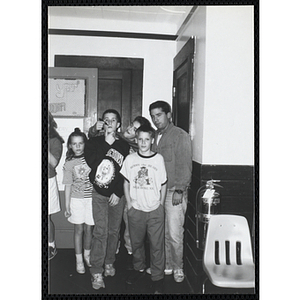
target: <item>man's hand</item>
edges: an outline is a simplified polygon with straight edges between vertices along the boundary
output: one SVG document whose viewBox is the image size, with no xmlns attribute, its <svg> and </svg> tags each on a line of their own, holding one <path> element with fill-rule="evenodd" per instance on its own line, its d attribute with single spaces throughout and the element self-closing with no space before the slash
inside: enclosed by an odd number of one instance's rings
<svg viewBox="0 0 300 300">
<path fill-rule="evenodd" d="M 175 191 L 174 191 L 172 199 L 172 205 L 175 206 L 176 206 L 182 203 L 183 193 L 180 193 L 180 194 Z"/>
</svg>

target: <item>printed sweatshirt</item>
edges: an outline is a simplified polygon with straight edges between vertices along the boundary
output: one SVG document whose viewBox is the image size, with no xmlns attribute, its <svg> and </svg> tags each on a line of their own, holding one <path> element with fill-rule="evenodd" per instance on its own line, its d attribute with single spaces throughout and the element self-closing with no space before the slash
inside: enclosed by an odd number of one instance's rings
<svg viewBox="0 0 300 300">
<path fill-rule="evenodd" d="M 84 156 L 87 163 L 91 169 L 89 176 L 91 182 L 98 193 L 104 196 L 110 197 L 113 193 L 119 197 L 120 197 L 124 194 L 123 189 L 123 178 L 120 173 L 120 170 L 123 164 L 125 158 L 129 153 L 129 147 L 128 143 L 121 139 L 117 139 L 111 146 L 105 140 L 105 136 L 101 135 L 90 139 L 86 143 Z"/>
</svg>

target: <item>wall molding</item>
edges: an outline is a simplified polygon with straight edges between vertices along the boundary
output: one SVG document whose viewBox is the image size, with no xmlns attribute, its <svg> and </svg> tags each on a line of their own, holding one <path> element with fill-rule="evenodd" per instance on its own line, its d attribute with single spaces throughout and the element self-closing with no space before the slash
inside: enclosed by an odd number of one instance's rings
<svg viewBox="0 0 300 300">
<path fill-rule="evenodd" d="M 179 36 L 185 28 L 187 24 L 192 17 L 194 13 L 198 7 L 199 6 L 193 6 L 191 10 L 185 19 L 180 27 L 177 32 L 177 36 Z"/>
<path fill-rule="evenodd" d="M 66 29 L 49 29 L 48 32 L 49 35 L 60 35 L 81 36 L 103 37 L 125 38 L 138 39 L 147 39 L 162 40 L 166 40 L 175 41 L 178 37 L 178 35 L 158 34 L 141 33 L 129 32 L 124 32 L 104 31 L 88 30 Z"/>
</svg>

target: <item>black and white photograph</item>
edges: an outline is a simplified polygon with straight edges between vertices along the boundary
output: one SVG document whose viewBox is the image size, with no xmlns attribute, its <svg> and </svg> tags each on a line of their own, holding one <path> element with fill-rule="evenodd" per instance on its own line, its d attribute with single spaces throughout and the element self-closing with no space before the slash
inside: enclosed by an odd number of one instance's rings
<svg viewBox="0 0 300 300">
<path fill-rule="evenodd" d="M 250 299 L 258 299 L 259 265 L 258 125 L 258 64 L 258 1 L 249 1 L 245 4 L 231 2 L 211 5 L 205 2 L 191 5 L 137 3 L 117 5 L 70 1 L 42 1 L 43 62 L 42 119 L 48 123 L 43 125 L 43 152 L 42 247 L 43 274 L 42 297 L 50 299 L 56 295 L 71 295 L 97 297 L 108 295 L 201 295 L 224 294 L 236 299 L 243 295 Z"/>
<path fill-rule="evenodd" d="M 300 181 L 299 138 L 299 84 L 300 52 L 298 39 L 300 24 L 298 0 L 278 1 L 166 1 L 16 0 L 3 2 L 1 8 L 1 129 L 2 185 L 1 230 L 1 299 L 56 299 L 248 299 L 275 300 L 299 298 L 297 272 L 300 267 L 298 256 L 299 214 L 298 186 Z M 237 275 L 232 281 L 233 270 L 244 270 L 245 262 L 254 273 L 254 287 L 237 287 L 243 277 Z M 183 237 L 177 240 L 183 250 L 170 253 L 168 243 L 171 230 L 182 228 Z M 180 151 L 179 160 L 186 162 L 172 169 L 172 145 Z M 227 237 L 225 222 L 229 226 L 234 223 L 234 242 Z M 169 213 L 171 209 L 182 209 L 182 222 L 175 223 L 179 214 Z M 163 225 L 164 237 L 155 236 L 154 227 L 161 231 Z M 108 240 L 108 228 L 119 233 Z M 176 133 L 169 145 L 168 138 L 171 129 Z M 224 271 L 217 281 L 214 272 L 218 270 Z M 176 147 L 180 138 L 186 139 L 182 147 Z M 49 139 L 52 135 L 55 147 L 49 147 Z M 149 226 L 155 213 L 158 219 Z M 187 181 L 178 181 L 172 186 L 173 178 Z M 138 198 L 133 192 L 139 187 Z M 55 204 L 50 204 L 50 193 Z M 224 287 L 229 282 L 235 287 Z"/>
</svg>

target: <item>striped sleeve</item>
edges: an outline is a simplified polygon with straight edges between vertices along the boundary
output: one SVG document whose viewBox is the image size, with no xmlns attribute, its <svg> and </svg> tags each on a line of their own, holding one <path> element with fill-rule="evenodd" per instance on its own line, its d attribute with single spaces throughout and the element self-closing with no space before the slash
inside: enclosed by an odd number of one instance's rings
<svg viewBox="0 0 300 300">
<path fill-rule="evenodd" d="M 92 194 L 93 186 L 90 181 L 89 178 L 89 174 L 90 170 L 86 175 L 85 179 L 85 183 L 84 198 L 92 198 Z M 82 164 L 86 164 L 84 165 L 88 166 L 86 162 L 84 157 L 82 157 L 81 160 L 82 160 Z M 91 170 L 90 167 L 89 169 Z"/>
</svg>

